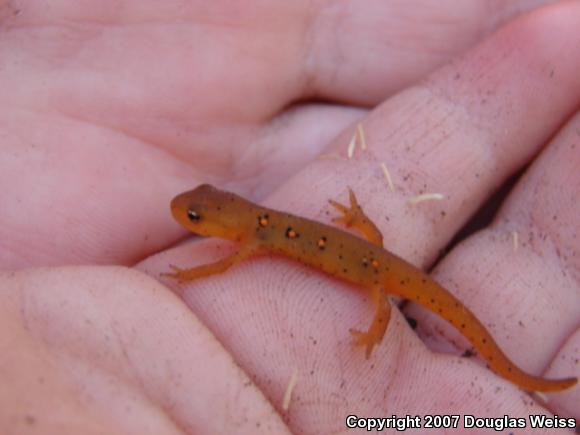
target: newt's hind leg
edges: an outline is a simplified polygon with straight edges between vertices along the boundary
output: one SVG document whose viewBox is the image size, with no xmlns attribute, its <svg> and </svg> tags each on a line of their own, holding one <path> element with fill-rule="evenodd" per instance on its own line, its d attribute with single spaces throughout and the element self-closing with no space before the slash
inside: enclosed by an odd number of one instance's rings
<svg viewBox="0 0 580 435">
<path fill-rule="evenodd" d="M 333 200 L 329 200 L 329 203 L 342 213 L 342 215 L 333 219 L 333 222 L 344 224 L 348 228 L 353 227 L 359 231 L 372 243 L 383 248 L 383 238 L 381 233 L 377 226 L 368 218 L 358 203 L 354 193 L 349 187 L 350 208 Z"/>
<path fill-rule="evenodd" d="M 367 359 L 370 357 L 374 346 L 380 342 L 384 336 L 387 329 L 391 313 L 391 306 L 383 288 L 376 287 L 376 288 L 371 289 L 371 299 L 376 309 L 375 316 L 367 332 L 363 332 L 356 330 L 351 330 L 351 334 L 355 337 L 355 345 L 366 346 L 365 355 Z"/>
</svg>

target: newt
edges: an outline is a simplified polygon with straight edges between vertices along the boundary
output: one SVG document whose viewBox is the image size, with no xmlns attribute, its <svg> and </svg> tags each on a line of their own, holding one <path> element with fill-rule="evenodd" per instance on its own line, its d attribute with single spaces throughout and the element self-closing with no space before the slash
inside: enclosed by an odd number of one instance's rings
<svg viewBox="0 0 580 435">
<path fill-rule="evenodd" d="M 186 269 L 171 266 L 172 271 L 163 275 L 185 282 L 224 272 L 232 265 L 253 256 L 272 254 L 284 256 L 318 269 L 332 276 L 367 289 L 375 309 L 374 317 L 367 332 L 352 330 L 356 345 L 364 346 L 366 358 L 370 357 L 374 346 L 382 340 L 388 327 L 391 311 L 387 292 L 420 304 L 442 317 L 463 334 L 480 354 L 492 371 L 528 391 L 556 392 L 577 384 L 577 378 L 547 379 L 527 374 L 505 355 L 486 328 L 465 305 L 428 275 L 401 258 L 383 248 L 383 236 L 374 223 L 365 215 L 354 194 L 350 189 L 350 208 L 330 199 L 329 203 L 342 214 L 332 221 L 357 230 L 365 236 L 366 240 L 330 225 L 260 206 L 232 193 L 218 189 L 208 184 L 204 184 L 177 196 L 171 202 L 172 216 L 185 228 L 197 235 L 218 237 L 239 243 L 239 251 L 216 262 Z"/>
</svg>

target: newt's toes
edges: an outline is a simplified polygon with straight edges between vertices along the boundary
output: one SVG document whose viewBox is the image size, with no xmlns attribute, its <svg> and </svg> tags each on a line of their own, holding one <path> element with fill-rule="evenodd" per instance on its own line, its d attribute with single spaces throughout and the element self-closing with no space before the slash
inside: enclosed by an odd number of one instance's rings
<svg viewBox="0 0 580 435">
<path fill-rule="evenodd" d="M 347 227 L 351 227 L 356 220 L 357 220 L 359 216 L 357 208 L 350 208 L 333 200 L 329 200 L 329 203 L 339 211 L 343 216 L 338 216 L 332 219 L 332 222 L 344 224 Z"/>
<path fill-rule="evenodd" d="M 183 280 L 183 275 L 184 271 L 185 270 L 173 265 L 169 265 L 169 268 L 173 271 L 171 272 L 164 272 L 160 274 L 160 276 L 178 280 L 181 281 Z"/>
<path fill-rule="evenodd" d="M 350 331 L 354 338 L 354 344 L 357 346 L 362 346 L 366 347 L 365 351 L 365 355 L 368 360 L 372 352 L 373 348 L 376 343 L 376 339 L 368 332 L 364 332 L 357 330 L 352 330 Z"/>
</svg>

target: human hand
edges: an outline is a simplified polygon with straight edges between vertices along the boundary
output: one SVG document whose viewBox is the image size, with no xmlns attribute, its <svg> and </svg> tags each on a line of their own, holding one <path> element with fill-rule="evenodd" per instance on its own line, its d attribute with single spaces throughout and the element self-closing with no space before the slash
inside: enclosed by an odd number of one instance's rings
<svg viewBox="0 0 580 435">
<path fill-rule="evenodd" d="M 341 52 L 329 50 L 335 41 L 317 42 L 304 58 L 288 40 L 284 13 L 276 24 L 241 10 L 223 20 L 264 25 L 264 30 L 192 26 L 191 21 L 215 24 L 215 9 L 200 19 L 199 10 L 182 11 L 180 23 L 133 25 L 165 11 L 130 11 L 112 30 L 92 25 L 69 26 L 64 34 L 47 27 L 2 75 L 11 110 L 4 116 L 5 149 L 3 169 L 5 217 L 3 263 L 6 268 L 77 263 L 131 263 L 168 244 L 182 233 L 168 218 L 167 203 L 171 195 L 208 180 L 258 199 L 275 190 L 266 204 L 325 220 L 325 200 L 339 197 L 348 184 L 356 190 L 365 209 L 379 221 L 388 248 L 421 266 L 427 266 L 469 216 L 507 176 L 527 162 L 578 106 L 575 48 L 580 37 L 571 25 L 580 11 L 571 4 L 521 20 L 425 82 L 398 95 L 370 113 L 350 106 L 376 104 L 475 41 L 478 25 L 468 26 L 461 39 L 447 32 L 443 45 L 449 53 L 391 61 L 395 54 L 372 58 L 353 41 L 381 41 L 383 28 L 354 21 L 356 39 L 345 33 Z M 427 351 L 399 315 L 393 318 L 389 331 L 370 362 L 350 342 L 349 327 L 366 327 L 371 307 L 354 289 L 284 260 L 266 258 L 246 263 L 224 275 L 189 285 L 185 292 L 186 307 L 166 289 L 136 273 L 116 268 L 60 269 L 5 275 L 3 326 L 6 369 L 2 419 L 44 431 L 82 426 L 84 433 L 105 428 L 107 433 L 234 430 L 280 432 L 285 418 L 294 433 L 344 430 L 344 417 L 351 412 L 362 416 L 472 411 L 516 415 L 539 410 L 533 403 L 511 400 L 523 394 L 477 365 Z M 552 286 L 554 276 L 573 276 L 574 263 L 527 262 L 511 264 L 504 259 L 500 273 L 484 252 L 512 246 L 485 238 L 494 231 L 527 233 L 529 223 L 519 218 L 516 228 L 500 223 L 456 249 L 438 268 L 437 276 L 485 321 L 516 318 L 494 333 L 502 345 L 502 332 L 510 328 L 508 347 L 531 342 L 544 333 L 542 346 L 522 349 L 530 371 L 543 369 L 573 330 L 578 308 L 577 280 Z M 545 172 L 527 179 L 532 187 L 512 198 L 505 213 L 511 220 L 527 210 L 541 213 L 546 197 L 561 206 L 567 191 L 547 188 L 530 198 L 548 175 L 563 176 L 573 186 L 574 151 L 560 135 L 537 164 Z M 150 259 L 141 269 L 166 272 L 169 262 L 185 266 L 207 261 L 211 249 L 223 256 L 215 241 L 205 241 Z M 522 310 L 542 309 L 542 322 L 515 326 L 523 318 L 499 297 L 513 273 L 525 282 L 530 264 L 536 279 L 510 293 Z M 342 155 L 358 119 L 364 123 L 369 149 L 353 159 L 312 159 L 321 153 Z M 445 192 L 446 202 L 408 207 L 406 198 L 423 190 Z M 293 368 L 298 368 L 299 378 L 288 413 L 280 418 L 280 400 Z M 109 22 L 119 11 L 101 12 L 62 14 L 74 22 Z M 348 102 L 347 106 L 308 104 L 284 110 L 289 101 L 313 96 Z M 577 390 L 559 394 L 553 405 L 577 410 Z M 379 163 L 385 161 L 398 189 L 392 194 L 384 187 Z M 579 215 L 569 199 L 557 220 Z M 49 61 L 39 64 L 29 47 L 39 49 Z M 548 296 L 558 301 L 557 310 L 538 303 Z M 535 298 L 525 298 L 545 280 L 550 281 Z M 418 316 L 421 330 L 432 326 L 430 317 Z M 479 298 L 470 297 L 475 275 Z M 15 20 L 32 18 L 25 8 Z M 62 407 L 45 406 L 50 397 Z M 538 246 L 538 238 L 519 250 Z M 28 87 L 14 85 L 29 77 Z M 222 341 L 223 349 L 204 326 Z M 567 367 L 556 375 L 572 375 Z M 565 131 L 574 133 L 574 120 Z"/>
</svg>

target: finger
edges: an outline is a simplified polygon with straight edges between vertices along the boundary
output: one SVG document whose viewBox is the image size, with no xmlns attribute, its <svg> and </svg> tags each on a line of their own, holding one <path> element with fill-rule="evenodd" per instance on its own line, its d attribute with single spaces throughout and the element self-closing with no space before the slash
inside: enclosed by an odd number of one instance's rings
<svg viewBox="0 0 580 435">
<path fill-rule="evenodd" d="M 414 83 L 422 77 L 479 42 L 503 23 L 524 12 L 554 2 L 546 1 L 538 3 L 525 1 L 492 4 L 480 1 L 464 3 L 447 2 L 425 3 L 420 6 L 415 2 L 392 2 L 373 1 L 362 4 L 323 2 L 315 13 L 308 40 L 308 55 L 304 57 L 310 70 L 308 83 L 311 94 L 349 103 L 369 106 L 376 105 L 392 94 Z"/>
<path fill-rule="evenodd" d="M 11 274 L 0 274 L 0 323 L 0 345 L 2 358 L 2 387 L 0 391 L 0 426 L 9 433 L 17 433 L 24 427 L 33 427 L 40 433 L 109 433 L 113 434 L 144 433 L 180 434 L 186 433 L 287 433 L 285 425 L 239 367 L 183 304 L 166 290 L 144 275 L 121 268 L 86 268 L 48 269 Z M 230 403 L 244 403 L 243 407 L 231 407 Z"/>
<path fill-rule="evenodd" d="M 530 373 L 543 374 L 556 357 L 563 362 L 558 371 L 551 371 L 551 377 L 579 376 L 572 362 L 578 359 L 578 351 L 571 346 L 566 353 L 558 353 L 577 331 L 580 314 L 580 284 L 577 234 L 580 234 L 580 206 L 576 196 L 580 189 L 580 142 L 578 134 L 580 127 L 580 115 L 577 114 L 551 142 L 520 180 L 490 227 L 481 231 L 458 246 L 438 267 L 436 277 L 442 284 L 447 286 L 473 309 L 512 359 Z M 407 312 L 413 317 L 422 319 L 421 328 L 426 338 L 443 335 L 445 341 L 451 341 L 463 349 L 471 347 L 454 331 L 432 316 L 415 307 Z M 443 346 L 435 340 L 429 340 L 436 349 Z"/>
<path fill-rule="evenodd" d="M 412 2 L 388 3 L 377 0 L 354 6 L 347 3 L 325 2 L 274 2 L 239 10 L 227 2 L 213 2 L 211 9 L 195 3 L 186 4 L 129 2 L 120 15 L 116 1 L 109 0 L 100 3 L 98 8 L 88 3 L 80 7 L 73 1 L 58 2 L 49 11 L 34 3 L 26 8 L 5 7 L 1 17 L 16 44 L 6 38 L 2 48 L 13 57 L 17 53 L 25 58 L 5 72 L 7 80 L 16 79 L 30 61 L 51 74 L 53 56 L 69 59 L 58 72 L 66 75 L 66 68 L 92 75 L 91 85 L 97 92 L 90 94 L 93 106 L 104 105 L 106 109 L 92 112 L 90 117 L 99 124 L 126 126 L 126 117 L 147 122 L 131 122 L 134 135 L 138 137 L 157 135 L 156 143 L 181 143 L 189 138 L 181 132 L 171 132 L 175 126 L 169 119 L 176 116 L 184 120 L 183 129 L 194 119 L 202 125 L 216 118 L 208 115 L 227 106 L 229 115 L 235 118 L 248 113 L 271 116 L 273 107 L 281 108 L 313 89 L 318 96 L 330 96 L 334 100 L 380 101 L 391 92 L 402 88 L 474 44 L 500 24 L 521 13 L 554 2 L 523 0 L 491 5 L 481 0 L 459 6 L 452 2 L 418 5 Z M 87 111 L 84 74 L 58 82 L 58 87 L 49 91 L 66 112 Z M 61 25 L 64 19 L 82 24 L 98 21 L 102 24 L 97 36 L 89 26 L 73 29 Z M 44 39 L 19 38 L 23 26 L 35 29 Z M 28 99 L 47 89 L 31 81 Z M 191 103 L 195 100 L 209 102 L 209 107 Z M 145 22 L 144 26 L 132 26 L 135 21 Z M 385 83 L 383 91 L 376 92 L 380 83 Z M 63 28 L 61 32 L 52 31 L 49 27 Z M 168 94 L 177 97 L 172 101 L 167 99 Z M 91 61 L 92 68 L 86 69 L 87 61 Z"/>
</svg>

